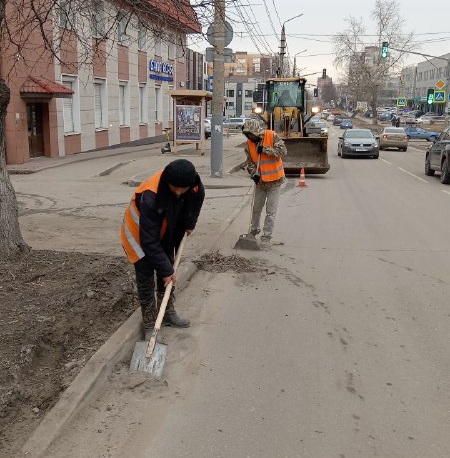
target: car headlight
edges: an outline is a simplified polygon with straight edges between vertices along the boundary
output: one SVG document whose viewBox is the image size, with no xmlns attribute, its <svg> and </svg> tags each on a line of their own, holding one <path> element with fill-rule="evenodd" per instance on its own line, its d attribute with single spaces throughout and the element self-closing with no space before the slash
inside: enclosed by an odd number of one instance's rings
<svg viewBox="0 0 450 458">
<path fill-rule="evenodd" d="M 350 146 L 350 142 L 346 141 L 344 141 L 344 146 Z"/>
</svg>

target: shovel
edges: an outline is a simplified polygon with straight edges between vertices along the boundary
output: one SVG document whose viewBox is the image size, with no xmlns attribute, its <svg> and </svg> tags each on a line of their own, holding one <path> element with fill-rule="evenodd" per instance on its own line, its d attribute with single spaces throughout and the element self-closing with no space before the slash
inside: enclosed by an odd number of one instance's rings
<svg viewBox="0 0 450 458">
<path fill-rule="evenodd" d="M 250 234 L 251 228 L 251 223 L 255 199 L 256 189 L 256 183 L 253 190 L 252 205 L 251 203 L 250 219 L 248 233 L 240 235 L 239 238 L 234 247 L 234 249 L 240 249 L 257 251 L 261 249 L 260 248 L 255 236 Z M 260 155 L 258 155 L 257 168 L 257 175 L 259 171 Z"/>
<path fill-rule="evenodd" d="M 157 377 L 161 377 L 167 351 L 167 345 L 162 343 L 157 342 L 157 337 L 160 330 L 163 319 L 173 286 L 172 280 L 166 287 L 152 334 L 149 341 L 141 341 L 136 343 L 130 365 L 130 370 L 135 371 L 142 371 L 150 373 Z M 187 235 L 185 234 L 177 251 L 174 263 L 174 271 L 175 273 L 180 263 L 181 255 L 183 250 Z"/>
</svg>

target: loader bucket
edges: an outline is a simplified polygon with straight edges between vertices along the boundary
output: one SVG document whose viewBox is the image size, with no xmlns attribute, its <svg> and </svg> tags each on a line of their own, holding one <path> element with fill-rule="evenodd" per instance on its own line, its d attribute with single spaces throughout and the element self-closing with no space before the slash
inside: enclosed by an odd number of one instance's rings
<svg viewBox="0 0 450 458">
<path fill-rule="evenodd" d="M 293 175 L 298 176 L 300 169 L 304 166 L 305 173 L 314 174 L 324 174 L 329 170 L 330 166 L 328 162 L 327 147 L 327 137 L 302 137 L 292 138 L 283 138 L 287 149 L 287 155 L 283 159 L 285 173 L 289 176 Z"/>
</svg>

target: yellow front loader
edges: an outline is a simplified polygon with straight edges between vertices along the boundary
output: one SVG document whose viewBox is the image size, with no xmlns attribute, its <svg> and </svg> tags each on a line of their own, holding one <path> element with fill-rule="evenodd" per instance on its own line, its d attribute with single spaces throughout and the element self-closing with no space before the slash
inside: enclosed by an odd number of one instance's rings
<svg viewBox="0 0 450 458">
<path fill-rule="evenodd" d="M 286 175 L 298 175 L 303 166 L 305 173 L 324 174 L 329 170 L 330 166 L 328 162 L 327 147 L 328 136 L 308 137 L 305 132 L 306 103 L 305 92 L 306 79 L 302 78 L 274 78 L 267 80 L 266 85 L 263 116 L 268 128 L 275 131 L 285 142 L 288 153 L 283 160 Z"/>
</svg>

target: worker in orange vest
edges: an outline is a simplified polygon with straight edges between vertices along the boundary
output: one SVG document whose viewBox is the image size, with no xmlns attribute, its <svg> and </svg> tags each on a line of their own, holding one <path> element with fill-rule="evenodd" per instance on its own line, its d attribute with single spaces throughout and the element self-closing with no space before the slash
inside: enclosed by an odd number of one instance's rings
<svg viewBox="0 0 450 458">
<path fill-rule="evenodd" d="M 121 241 L 128 258 L 135 268 L 138 296 L 141 308 L 145 333 L 148 337 L 153 330 L 165 288 L 171 281 L 175 282 L 176 278 L 173 267 L 175 252 L 178 248 L 185 233 L 190 235 L 196 226 L 205 195 L 203 184 L 193 164 L 186 159 L 179 159 L 170 163 L 162 170 L 150 177 L 137 188 L 126 210 L 121 230 Z M 178 327 L 190 327 L 190 321 L 182 318 L 176 313 L 174 305 L 175 301 L 174 289 L 172 289 L 162 324 Z"/>
<path fill-rule="evenodd" d="M 260 220 L 263 207 L 266 206 L 266 212 L 261 239 L 262 245 L 270 245 L 280 196 L 280 189 L 285 179 L 282 157 L 287 154 L 287 149 L 282 139 L 273 130 L 266 130 L 262 128 L 258 120 L 253 119 L 246 121 L 242 132 L 247 138 L 245 149 L 247 159 L 245 166 L 255 184 L 255 190 L 250 231 L 250 235 L 256 237 L 260 232 Z"/>
</svg>

